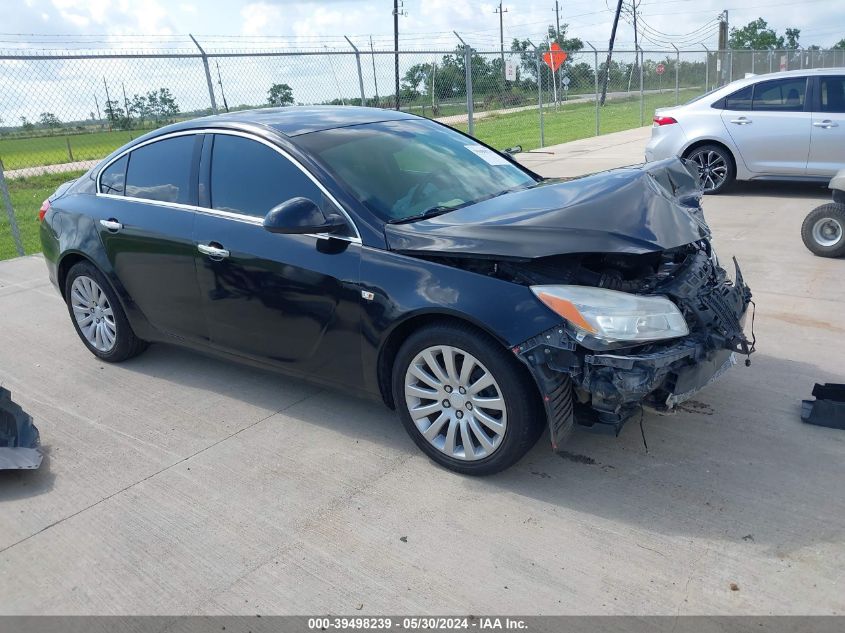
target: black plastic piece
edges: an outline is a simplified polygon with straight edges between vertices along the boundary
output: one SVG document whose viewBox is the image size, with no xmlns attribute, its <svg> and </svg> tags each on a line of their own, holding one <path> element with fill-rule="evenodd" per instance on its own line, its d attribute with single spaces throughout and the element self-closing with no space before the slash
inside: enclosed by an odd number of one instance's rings
<svg viewBox="0 0 845 633">
<path fill-rule="evenodd" d="M 803 400 L 801 416 L 803 422 L 819 426 L 845 430 L 845 384 L 829 383 L 821 384 L 815 383 L 812 393 L 816 400 Z"/>
</svg>

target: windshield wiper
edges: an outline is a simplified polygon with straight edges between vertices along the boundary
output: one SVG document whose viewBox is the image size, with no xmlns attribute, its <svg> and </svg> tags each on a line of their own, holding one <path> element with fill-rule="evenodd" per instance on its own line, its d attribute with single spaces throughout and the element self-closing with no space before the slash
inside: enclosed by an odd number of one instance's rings
<svg viewBox="0 0 845 633">
<path fill-rule="evenodd" d="M 457 209 L 460 206 L 441 206 L 443 205 L 430 208 L 418 214 L 396 219 L 388 220 L 388 224 L 399 224 L 412 222 L 441 215 Z"/>
</svg>

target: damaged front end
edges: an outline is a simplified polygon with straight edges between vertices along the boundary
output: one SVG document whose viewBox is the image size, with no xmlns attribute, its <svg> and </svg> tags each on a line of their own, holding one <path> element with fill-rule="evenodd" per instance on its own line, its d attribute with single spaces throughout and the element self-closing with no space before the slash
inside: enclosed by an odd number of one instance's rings
<svg viewBox="0 0 845 633">
<path fill-rule="evenodd" d="M 743 332 L 751 294 L 734 259 L 733 280 L 720 264 L 711 244 L 711 234 L 700 207 L 701 191 L 696 174 L 676 158 L 665 161 L 610 171 L 567 182 L 549 181 L 526 191 L 505 195 L 430 220 L 386 227 L 386 236 L 392 250 L 530 287 L 536 297 L 560 317 L 560 325 L 513 346 L 513 353 L 528 366 L 543 394 L 554 448 L 558 448 L 576 423 L 617 434 L 626 420 L 645 406 L 668 412 L 735 364 L 736 353 L 750 357 L 755 345 Z"/>
<path fill-rule="evenodd" d="M 557 448 L 575 423 L 617 434 L 627 419 L 644 406 L 661 411 L 668 411 L 714 380 L 733 364 L 737 353 L 750 357 L 755 343 L 746 337 L 743 330 L 751 295 L 735 259 L 733 281 L 719 264 L 707 239 L 684 247 L 646 256 L 596 257 L 596 261 L 628 261 L 624 267 L 606 269 L 598 277 L 598 288 L 625 287 L 625 291 L 648 297 L 665 297 L 676 306 L 686 326 L 686 334 L 636 344 L 592 335 L 576 323 L 568 321 L 515 347 L 513 352 L 529 366 L 544 394 L 553 445 Z M 560 396 L 571 393 L 571 403 Z"/>
</svg>

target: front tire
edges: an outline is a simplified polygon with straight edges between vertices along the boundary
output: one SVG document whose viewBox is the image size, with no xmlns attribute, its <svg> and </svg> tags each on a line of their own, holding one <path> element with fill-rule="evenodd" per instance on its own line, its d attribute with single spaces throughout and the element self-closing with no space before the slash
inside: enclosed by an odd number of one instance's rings
<svg viewBox="0 0 845 633">
<path fill-rule="evenodd" d="M 817 256 L 826 257 L 840 257 L 845 256 L 845 204 L 830 203 L 820 206 L 809 213 L 803 222 L 801 231 L 802 239 L 806 247 Z"/>
<path fill-rule="evenodd" d="M 147 343 L 136 336 L 130 325 L 114 290 L 99 270 L 88 261 L 76 263 L 69 271 L 65 283 L 65 298 L 71 320 L 78 335 L 87 348 L 97 357 L 108 362 L 121 362 L 139 354 L 147 347 Z"/>
<path fill-rule="evenodd" d="M 405 428 L 418 447 L 438 464 L 462 474 L 487 475 L 504 470 L 519 460 L 536 442 L 545 425 L 545 418 L 536 389 L 527 373 L 500 344 L 472 327 L 454 324 L 428 326 L 411 335 L 401 347 L 394 362 L 393 379 L 394 400 Z"/>
<path fill-rule="evenodd" d="M 721 146 L 713 144 L 707 144 L 695 148 L 687 153 L 684 158 L 693 162 L 698 170 L 701 183 L 705 194 L 718 194 L 723 192 L 734 180 L 736 176 L 736 165 L 729 151 Z"/>
</svg>

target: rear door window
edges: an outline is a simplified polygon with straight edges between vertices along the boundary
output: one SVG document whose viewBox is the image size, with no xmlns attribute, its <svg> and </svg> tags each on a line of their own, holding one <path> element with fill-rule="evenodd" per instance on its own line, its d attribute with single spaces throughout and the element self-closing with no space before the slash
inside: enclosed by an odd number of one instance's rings
<svg viewBox="0 0 845 633">
<path fill-rule="evenodd" d="M 790 78 L 757 83 L 754 87 L 752 110 L 759 111 L 799 112 L 804 110 L 804 102 L 806 90 L 806 78 Z"/>
<path fill-rule="evenodd" d="M 191 134 L 158 141 L 134 150 L 130 153 L 126 177 L 125 196 L 157 201 L 184 204 L 191 204 L 190 184 L 196 136 Z"/>
<path fill-rule="evenodd" d="M 820 77 L 820 111 L 830 113 L 845 113 L 845 76 Z"/>
</svg>

